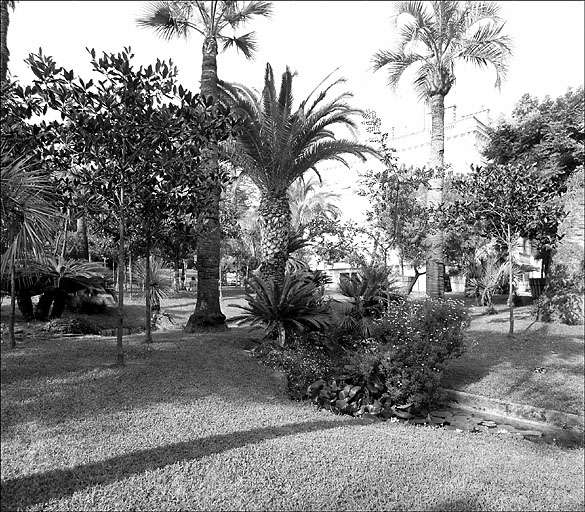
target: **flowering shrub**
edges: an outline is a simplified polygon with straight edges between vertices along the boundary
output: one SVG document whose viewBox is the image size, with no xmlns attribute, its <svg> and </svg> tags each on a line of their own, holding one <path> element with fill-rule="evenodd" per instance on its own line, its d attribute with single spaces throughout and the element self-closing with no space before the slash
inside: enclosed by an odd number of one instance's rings
<svg viewBox="0 0 585 512">
<path fill-rule="evenodd" d="M 279 348 L 265 344 L 257 350 L 256 355 L 265 364 L 273 368 L 281 370 L 286 374 L 288 392 L 290 396 L 296 399 L 301 399 L 305 397 L 307 385 L 322 377 L 328 377 L 337 369 L 338 356 L 326 342 L 325 338 L 315 335 L 311 336 L 295 334 L 289 344 L 283 348 Z"/>
<path fill-rule="evenodd" d="M 418 409 L 427 407 L 433 402 L 444 369 L 449 359 L 460 356 L 463 351 L 464 333 L 469 324 L 469 316 L 461 303 L 450 300 L 423 299 L 398 303 L 372 325 L 370 338 L 362 341 L 351 351 L 347 351 L 343 359 L 343 373 L 339 374 L 336 380 L 319 380 L 309 387 L 307 393 L 316 404 L 335 411 L 357 415 L 364 413 L 398 415 L 401 406 L 411 406 Z"/>
</svg>

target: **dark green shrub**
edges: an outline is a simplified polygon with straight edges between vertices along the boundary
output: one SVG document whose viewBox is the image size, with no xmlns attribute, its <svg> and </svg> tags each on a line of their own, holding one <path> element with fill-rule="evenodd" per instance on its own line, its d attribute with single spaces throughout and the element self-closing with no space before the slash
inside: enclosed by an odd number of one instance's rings
<svg viewBox="0 0 585 512">
<path fill-rule="evenodd" d="M 578 325 L 584 322 L 584 294 L 585 290 L 584 271 L 585 264 L 583 262 L 578 270 L 571 270 L 567 265 L 559 264 L 554 265 L 547 279 L 547 284 L 542 295 L 534 302 L 532 314 L 536 319 L 545 322 L 557 321 L 569 325 Z"/>
<path fill-rule="evenodd" d="M 249 289 L 246 293 L 247 306 L 231 305 L 247 312 L 232 319 L 239 324 L 248 323 L 254 326 L 263 325 L 266 333 L 265 340 L 277 340 L 279 346 L 283 347 L 290 340 L 293 333 L 300 333 L 314 331 L 324 331 L 330 324 L 329 310 L 330 311 L 329 301 L 324 298 L 322 291 L 313 279 L 312 273 L 304 270 L 286 274 L 282 286 L 255 276 L 248 281 Z"/>
<path fill-rule="evenodd" d="M 255 356 L 260 358 L 263 363 L 275 369 L 282 370 L 286 374 L 288 393 L 294 399 L 305 399 L 307 387 L 316 380 L 323 377 L 327 377 L 336 371 L 339 357 L 326 343 L 326 339 L 321 336 L 292 334 L 292 341 L 283 348 L 270 347 L 266 345 L 257 349 Z"/>
<path fill-rule="evenodd" d="M 344 357 L 343 372 L 338 375 L 334 385 L 322 379 L 309 386 L 308 393 L 313 401 L 322 407 L 353 415 L 368 414 L 404 415 L 410 412 L 401 411 L 400 407 L 424 408 L 432 404 L 444 369 L 449 359 L 460 356 L 463 350 L 464 333 L 469 323 L 468 315 L 462 304 L 449 300 L 424 299 L 399 303 L 388 310 L 384 317 L 372 323 L 371 338 L 361 341 L 353 350 L 347 351 Z M 353 390 L 351 396 L 347 391 L 350 384 Z"/>
</svg>

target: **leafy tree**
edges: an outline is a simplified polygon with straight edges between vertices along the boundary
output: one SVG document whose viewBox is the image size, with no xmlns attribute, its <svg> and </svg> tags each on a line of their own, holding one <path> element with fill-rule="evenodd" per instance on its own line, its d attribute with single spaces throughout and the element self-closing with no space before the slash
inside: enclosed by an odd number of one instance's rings
<svg viewBox="0 0 585 512">
<path fill-rule="evenodd" d="M 222 51 L 234 46 L 248 58 L 252 58 L 257 48 L 254 33 L 228 36 L 226 32 L 231 29 L 235 31 L 256 16 L 270 17 L 272 8 L 271 3 L 262 1 L 243 2 L 227 1 L 201 1 L 193 0 L 188 2 L 174 1 L 162 1 L 150 3 L 144 15 L 137 20 L 138 25 L 155 31 L 158 35 L 167 40 L 176 37 L 187 37 L 192 30 L 203 36 L 202 55 L 201 95 L 218 99 L 217 55 L 219 51 L 218 43 L 222 43 Z M 197 301 L 195 311 L 189 319 L 186 328 L 188 332 L 209 327 L 225 328 L 225 316 L 221 311 L 219 295 L 220 239 L 220 229 L 219 222 L 220 212 L 221 180 L 218 179 L 213 192 L 213 201 L 207 215 L 208 232 L 197 241 L 197 264 L 198 274 Z M 218 148 L 211 146 L 205 158 L 211 176 L 217 174 L 219 169 Z"/>
<path fill-rule="evenodd" d="M 526 93 L 515 105 L 511 118 L 502 120 L 496 127 L 488 131 L 489 139 L 483 153 L 486 158 L 497 164 L 524 162 L 535 165 L 540 174 L 551 176 L 550 184 L 559 196 L 566 192 L 568 179 L 585 160 L 583 119 L 585 115 L 585 99 L 583 87 L 581 86 L 574 90 L 570 89 L 564 94 L 553 100 L 548 97 L 541 101 Z M 534 231 L 527 233 L 528 238 L 537 241 L 537 249 L 543 263 L 543 274 L 547 274 L 552 262 L 552 248 L 557 237 L 558 223 L 536 226 Z"/>
<path fill-rule="evenodd" d="M 440 171 L 444 166 L 444 106 L 445 98 L 455 83 L 455 63 L 460 62 L 471 63 L 481 68 L 492 66 L 496 72 L 496 86 L 499 86 L 507 71 L 507 60 L 510 54 L 510 38 L 502 33 L 504 25 L 499 16 L 499 7 L 493 2 L 448 0 L 427 2 L 413 1 L 396 2 L 394 22 L 398 33 L 395 49 L 377 52 L 374 57 L 374 71 L 385 67 L 388 72 L 388 84 L 395 90 L 407 70 L 414 70 L 413 87 L 419 98 L 429 104 L 431 115 L 431 146 L 429 158 L 429 168 Z M 427 245 L 427 293 L 432 297 L 442 297 L 444 293 L 443 235 L 439 230 L 429 235 Z M 436 206 L 442 202 L 443 185 L 440 173 L 429 182 L 427 200 L 428 206 Z"/>
<path fill-rule="evenodd" d="M 459 226 L 472 226 L 486 236 L 494 239 L 506 247 L 508 258 L 509 295 L 508 302 L 510 314 L 510 324 L 509 333 L 511 337 L 514 331 L 513 298 L 513 250 L 519 238 L 545 222 L 554 222 L 563 216 L 562 207 L 550 183 L 551 179 L 540 176 L 533 165 L 509 164 L 473 168 L 469 175 L 453 177 L 452 190 L 459 196 L 452 203 L 441 205 L 441 217 L 444 225 Z"/>
<path fill-rule="evenodd" d="M 231 134 L 228 111 L 223 106 L 215 106 L 175 84 L 177 70 L 171 65 L 157 60 L 156 65 L 134 69 L 131 64 L 132 51 L 128 48 L 122 52 L 97 58 L 94 50 L 90 51 L 94 70 L 104 78 L 95 85 L 92 80 L 87 82 L 56 66 L 54 61 L 40 53 L 29 58 L 32 70 L 38 78 L 35 85 L 37 90 L 70 124 L 62 133 L 62 143 L 70 153 L 83 162 L 94 164 L 77 166 L 74 181 L 90 188 L 115 213 L 119 232 L 118 271 L 119 299 L 118 363 L 123 364 L 122 334 L 123 324 L 123 291 L 125 260 L 125 241 L 127 226 L 135 226 L 144 236 L 148 275 L 149 251 L 153 236 L 166 218 L 167 214 L 174 218 L 179 213 L 200 213 L 212 200 L 210 190 L 221 176 L 204 172 L 199 167 L 201 150 L 210 141 L 217 142 Z M 146 294 L 147 326 L 150 326 L 150 294 Z"/>
<path fill-rule="evenodd" d="M 338 79 L 328 86 L 313 99 L 313 93 L 294 110 L 293 105 L 292 84 L 293 74 L 288 67 L 282 78 L 280 90 L 277 94 L 272 67 L 267 63 L 263 89 L 261 95 L 244 85 L 221 83 L 221 87 L 227 103 L 246 120 L 246 125 L 231 147 L 232 158 L 250 177 L 261 192 L 259 211 L 262 237 L 261 246 L 261 274 L 265 280 L 274 280 L 276 284 L 283 282 L 291 232 L 290 200 L 287 192 L 291 184 L 322 161 L 337 160 L 348 166 L 342 155 L 353 155 L 364 160 L 366 154 L 377 154 L 369 146 L 335 136 L 332 130 L 340 128 L 356 128 L 353 116 L 361 113 L 346 103 L 349 93 L 344 93 L 327 102 L 327 94 L 331 88 L 344 80 Z"/>
</svg>

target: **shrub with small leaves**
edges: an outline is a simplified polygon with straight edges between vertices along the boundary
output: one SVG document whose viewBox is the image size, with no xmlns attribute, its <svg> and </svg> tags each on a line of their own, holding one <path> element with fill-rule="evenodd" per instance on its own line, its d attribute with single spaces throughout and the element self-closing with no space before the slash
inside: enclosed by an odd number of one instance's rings
<svg viewBox="0 0 585 512">
<path fill-rule="evenodd" d="M 578 325 L 584 323 L 584 295 L 585 289 L 584 272 L 585 262 L 582 262 L 580 267 L 577 271 L 569 269 L 565 264 L 555 264 L 551 270 L 544 292 L 533 304 L 532 315 L 538 320 L 545 322 L 557 321 L 569 325 Z"/>
<path fill-rule="evenodd" d="M 436 396 L 442 373 L 449 360 L 462 354 L 465 330 L 469 324 L 469 316 L 461 303 L 450 300 L 423 299 L 402 302 L 389 309 L 384 316 L 372 325 L 370 338 L 361 340 L 352 350 L 346 350 L 343 360 L 342 370 L 335 381 L 335 385 L 328 384 L 323 378 L 314 383 L 307 391 L 312 400 L 321 407 L 352 415 L 385 413 L 396 416 L 396 408 L 409 407 L 421 409 L 431 405 Z M 351 397 L 346 391 L 341 397 L 341 391 L 351 384 L 354 389 Z"/>
</svg>

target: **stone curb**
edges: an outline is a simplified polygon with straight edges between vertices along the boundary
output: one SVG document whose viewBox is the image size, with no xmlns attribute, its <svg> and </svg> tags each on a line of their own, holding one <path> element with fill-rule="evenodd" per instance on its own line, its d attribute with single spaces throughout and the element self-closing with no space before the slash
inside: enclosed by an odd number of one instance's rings
<svg viewBox="0 0 585 512">
<path fill-rule="evenodd" d="M 584 427 L 584 419 L 579 415 L 541 408 L 538 408 L 527 405 L 505 402 L 501 400 L 450 389 L 441 389 L 449 401 L 454 403 L 460 408 L 475 411 L 481 411 L 493 415 L 517 419 L 525 421 L 529 421 L 540 425 L 544 424 L 554 428 L 562 428 L 575 429 L 583 431 Z"/>
</svg>

